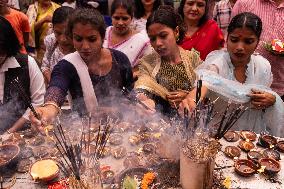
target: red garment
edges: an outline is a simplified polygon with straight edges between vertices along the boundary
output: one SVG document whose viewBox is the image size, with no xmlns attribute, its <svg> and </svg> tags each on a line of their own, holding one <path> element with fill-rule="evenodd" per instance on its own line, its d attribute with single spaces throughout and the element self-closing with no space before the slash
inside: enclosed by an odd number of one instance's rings
<svg viewBox="0 0 284 189">
<path fill-rule="evenodd" d="M 12 26 L 14 30 L 16 35 L 17 35 L 19 42 L 21 46 L 20 52 L 23 54 L 27 54 L 24 44 L 24 33 L 28 33 L 31 32 L 31 29 L 29 24 L 28 17 L 23 13 L 19 11 L 15 10 L 11 8 L 10 9 L 10 13 L 6 15 L 5 14 L 5 18 L 9 21 Z"/>
<path fill-rule="evenodd" d="M 222 32 L 215 21 L 213 20 L 209 20 L 201 26 L 192 36 L 186 36 L 185 38 L 180 45 L 182 47 L 187 50 L 191 50 L 193 48 L 198 51 L 200 52 L 200 58 L 205 61 L 206 56 L 212 51 L 219 49 L 219 48 L 224 46 L 224 38 Z"/>
</svg>

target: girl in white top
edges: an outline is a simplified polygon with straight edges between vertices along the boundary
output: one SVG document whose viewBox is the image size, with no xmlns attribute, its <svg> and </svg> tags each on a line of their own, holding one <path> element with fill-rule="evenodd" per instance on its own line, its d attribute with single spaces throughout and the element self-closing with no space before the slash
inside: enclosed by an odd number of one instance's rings
<svg viewBox="0 0 284 189">
<path fill-rule="evenodd" d="M 262 23 L 259 17 L 251 13 L 242 13 L 233 18 L 228 28 L 227 50 L 219 50 L 211 52 L 207 57 L 204 63 L 197 68 L 196 72 L 202 79 L 208 91 L 201 95 L 218 96 L 222 98 L 216 102 L 216 110 L 220 109 L 222 111 L 226 105 L 228 100 L 237 104 L 246 104 L 244 105 L 250 107 L 237 122 L 233 129 L 249 129 L 258 133 L 265 131 L 275 136 L 284 137 L 284 105 L 279 95 L 271 90 L 270 86 L 272 82 L 272 76 L 270 62 L 261 56 L 253 54 L 259 42 L 259 38 L 261 34 L 262 27 Z M 183 102 L 183 107 L 192 107 L 192 99 L 188 98 Z"/>
</svg>

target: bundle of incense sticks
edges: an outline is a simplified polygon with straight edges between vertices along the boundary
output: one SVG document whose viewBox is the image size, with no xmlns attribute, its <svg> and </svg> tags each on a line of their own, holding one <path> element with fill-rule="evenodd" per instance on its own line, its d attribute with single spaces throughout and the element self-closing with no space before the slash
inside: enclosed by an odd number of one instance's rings
<svg viewBox="0 0 284 189">
<path fill-rule="evenodd" d="M 90 115 L 87 122 L 87 126 L 83 126 L 80 135 L 80 139 L 77 143 L 71 142 L 70 138 L 65 133 L 63 129 L 59 119 L 57 119 L 55 130 L 53 131 L 56 141 L 56 148 L 60 153 L 61 157 L 58 161 L 58 165 L 61 170 L 66 177 L 71 178 L 72 183 L 75 187 L 72 188 L 83 188 L 90 189 L 89 185 L 81 179 L 87 167 L 94 167 L 101 157 L 108 139 L 112 131 L 112 127 L 114 123 L 112 119 L 108 117 L 106 122 L 103 125 L 101 121 L 96 136 L 94 153 L 90 153 L 91 133 L 92 132 L 91 127 L 91 115 Z M 84 148 L 87 153 L 85 156 L 82 152 Z"/>
</svg>

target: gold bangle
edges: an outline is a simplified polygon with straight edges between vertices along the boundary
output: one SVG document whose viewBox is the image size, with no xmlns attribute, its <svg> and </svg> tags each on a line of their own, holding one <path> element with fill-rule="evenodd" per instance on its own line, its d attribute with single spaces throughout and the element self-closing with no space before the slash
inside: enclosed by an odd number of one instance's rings
<svg viewBox="0 0 284 189">
<path fill-rule="evenodd" d="M 61 108 L 54 102 L 50 102 L 52 101 L 48 102 L 47 102 L 42 105 L 42 107 L 44 107 L 48 105 L 50 105 L 56 108 L 58 112 L 59 115 L 61 115 Z"/>
</svg>

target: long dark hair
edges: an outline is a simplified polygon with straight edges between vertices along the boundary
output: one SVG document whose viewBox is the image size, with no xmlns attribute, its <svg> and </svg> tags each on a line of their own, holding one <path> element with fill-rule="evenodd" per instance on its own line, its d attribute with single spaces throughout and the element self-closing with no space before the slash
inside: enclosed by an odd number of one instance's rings
<svg viewBox="0 0 284 189">
<path fill-rule="evenodd" d="M 236 28 L 244 28 L 242 27 L 248 28 L 254 32 L 258 39 L 260 38 L 262 30 L 262 22 L 260 18 L 256 15 L 252 13 L 248 12 L 245 12 L 241 13 L 232 18 L 232 19 L 228 27 L 228 35 L 233 32 Z"/>
<path fill-rule="evenodd" d="M 5 17 L 0 16 L 0 47 L 1 51 L 6 53 L 7 57 L 9 57 L 17 55 L 19 52 L 21 47 L 19 41 L 15 32 L 9 21 L 4 18 Z"/>
<path fill-rule="evenodd" d="M 186 28 L 182 19 L 180 15 L 176 12 L 172 6 L 166 5 L 162 5 L 154 12 L 153 12 L 147 20 L 146 26 L 146 30 L 148 30 L 149 26 L 155 23 L 157 23 L 165 25 L 170 28 L 174 30 L 178 27 L 179 31 L 179 37 L 177 41 L 177 43 L 179 43 L 184 39 L 186 31 Z"/>
<path fill-rule="evenodd" d="M 138 19 L 139 19 L 145 15 L 145 9 L 143 4 L 141 0 L 135 0 L 134 2 L 135 8 L 134 17 Z M 152 12 L 153 12 L 158 9 L 158 8 L 161 4 L 162 6 L 163 4 L 162 0 L 155 0 L 153 6 Z"/>
<path fill-rule="evenodd" d="M 198 23 L 198 26 L 200 26 L 204 24 L 209 18 L 208 17 L 209 5 L 208 0 L 205 0 L 206 5 L 205 6 L 205 12 L 203 16 L 201 17 Z M 184 14 L 183 10 L 186 2 L 188 0 L 181 0 L 180 5 L 178 8 L 178 12 L 182 17 L 184 20 Z"/>
</svg>

